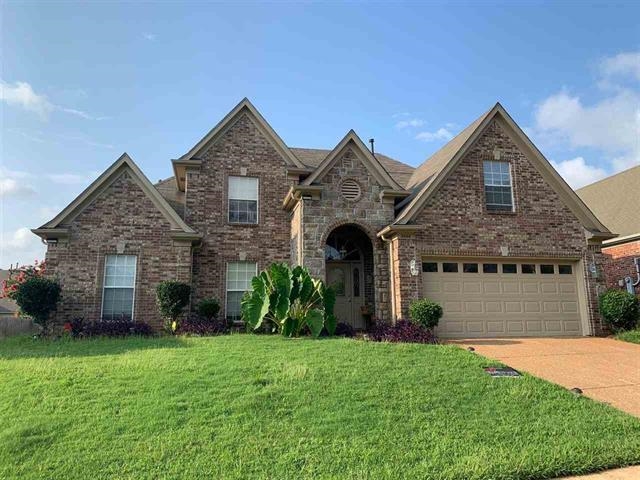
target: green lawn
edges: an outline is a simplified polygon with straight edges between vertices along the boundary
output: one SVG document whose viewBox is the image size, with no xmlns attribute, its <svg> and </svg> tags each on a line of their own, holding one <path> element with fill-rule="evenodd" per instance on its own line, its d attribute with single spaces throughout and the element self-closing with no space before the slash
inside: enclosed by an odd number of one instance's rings
<svg viewBox="0 0 640 480">
<path fill-rule="evenodd" d="M 535 479 L 640 463 L 640 420 L 535 378 L 490 378 L 480 368 L 494 363 L 455 347 L 372 343 L 344 339 L 292 340 L 274 336 L 233 335 L 214 338 L 173 338 L 67 341 L 50 342 L 23 338 L 0 341 L 0 478 L 9 479 L 262 479 L 334 478 L 339 479 Z"/>
<path fill-rule="evenodd" d="M 637 329 L 624 332 L 622 332 L 616 335 L 616 339 L 622 340 L 628 342 L 640 344 L 640 328 Z"/>
</svg>

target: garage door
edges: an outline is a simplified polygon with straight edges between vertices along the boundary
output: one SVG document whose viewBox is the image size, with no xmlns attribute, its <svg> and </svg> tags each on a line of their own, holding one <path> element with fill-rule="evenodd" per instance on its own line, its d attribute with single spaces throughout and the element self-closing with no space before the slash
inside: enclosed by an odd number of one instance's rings
<svg viewBox="0 0 640 480">
<path fill-rule="evenodd" d="M 523 261 L 484 259 L 426 258 L 422 262 L 424 296 L 441 304 L 445 313 L 436 332 L 442 337 L 547 336 L 582 335 L 577 283 L 577 264 L 568 262 L 523 260 Z"/>
</svg>

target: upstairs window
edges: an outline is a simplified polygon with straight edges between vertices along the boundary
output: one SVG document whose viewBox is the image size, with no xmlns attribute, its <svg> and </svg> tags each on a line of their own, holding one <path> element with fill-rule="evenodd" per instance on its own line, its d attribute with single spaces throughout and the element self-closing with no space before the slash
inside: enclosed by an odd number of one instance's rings
<svg viewBox="0 0 640 480">
<path fill-rule="evenodd" d="M 258 224 L 258 178 L 246 177 L 230 176 L 228 182 L 228 219 L 229 223 L 242 224 Z"/>
<path fill-rule="evenodd" d="M 492 211 L 513 211 L 513 196 L 510 164 L 508 162 L 494 161 L 483 161 L 485 199 L 487 210 Z"/>
<path fill-rule="evenodd" d="M 131 320 L 133 316 L 135 283 L 137 258 L 133 255 L 107 255 L 105 259 L 105 265 L 103 291 L 102 314 L 102 320 L 117 320 L 122 319 Z"/>
</svg>

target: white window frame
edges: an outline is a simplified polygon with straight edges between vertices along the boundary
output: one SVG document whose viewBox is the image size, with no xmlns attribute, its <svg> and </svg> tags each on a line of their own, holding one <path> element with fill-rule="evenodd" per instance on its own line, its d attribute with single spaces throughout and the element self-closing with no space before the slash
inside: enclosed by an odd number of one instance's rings
<svg viewBox="0 0 640 480">
<path fill-rule="evenodd" d="M 498 160 L 483 160 L 483 190 L 485 205 L 486 210 L 493 213 L 498 212 L 515 212 L 515 200 L 513 182 L 512 166 L 510 162 Z M 487 201 L 486 191 L 486 187 L 505 187 L 505 185 L 501 185 L 489 183 L 486 182 L 485 171 L 487 163 L 506 164 L 508 167 L 509 181 L 509 185 L 511 197 L 511 207 L 508 211 L 506 208 L 500 209 L 493 209 L 489 208 L 489 204 Z M 505 207 L 508 205 L 494 204 L 490 204 L 496 206 L 501 206 Z"/>
<path fill-rule="evenodd" d="M 118 288 L 130 288 L 133 290 L 131 316 L 131 321 L 134 321 L 135 304 L 136 294 L 137 272 L 137 263 L 138 257 L 137 255 L 117 254 L 107 254 L 104 258 L 102 291 L 101 308 L 100 321 L 103 321 L 104 315 L 104 309 L 105 289 Z M 106 286 L 107 261 L 108 257 L 117 257 L 119 256 L 125 256 L 134 257 L 135 261 L 134 265 L 133 278 L 133 287 L 125 286 L 127 287 L 119 286 Z"/>
<path fill-rule="evenodd" d="M 252 277 L 257 276 L 258 272 L 258 267 L 257 262 L 245 261 L 230 261 L 226 263 L 225 289 L 225 318 L 229 319 L 228 298 L 228 292 L 246 292 L 251 288 L 250 283 L 247 289 L 231 289 L 228 287 L 229 283 L 229 273 L 230 265 L 235 264 L 242 264 L 240 263 L 249 264 L 253 264 L 254 268 L 254 273 Z"/>
<path fill-rule="evenodd" d="M 259 224 L 260 214 L 260 181 L 259 177 L 246 176 L 236 175 L 229 175 L 227 178 L 227 223 L 234 225 L 255 225 Z M 251 179 L 255 180 L 256 184 L 256 222 L 235 222 L 230 220 L 230 206 L 231 200 L 252 201 L 254 199 L 238 198 L 232 198 L 230 193 L 231 189 L 230 186 L 233 178 L 244 179 Z"/>
</svg>

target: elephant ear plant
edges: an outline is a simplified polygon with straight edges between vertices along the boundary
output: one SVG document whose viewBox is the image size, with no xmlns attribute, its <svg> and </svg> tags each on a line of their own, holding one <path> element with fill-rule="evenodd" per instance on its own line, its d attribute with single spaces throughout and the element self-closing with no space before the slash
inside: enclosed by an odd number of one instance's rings
<svg viewBox="0 0 640 480">
<path fill-rule="evenodd" d="M 260 329 L 268 322 L 275 326 L 275 330 L 287 337 L 297 337 L 307 328 L 314 337 L 319 337 L 325 327 L 330 336 L 335 333 L 336 322 L 333 312 L 335 301 L 335 292 L 330 287 L 326 287 L 322 281 L 311 277 L 306 269 L 299 266 L 292 269 L 285 263 L 272 265 L 251 280 L 252 290 L 246 293 L 241 303 L 242 317 L 248 326 L 254 330 Z"/>
</svg>

